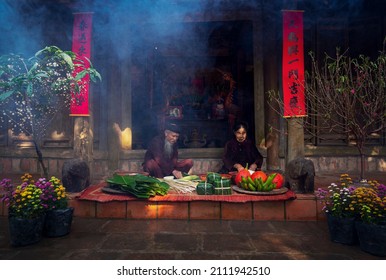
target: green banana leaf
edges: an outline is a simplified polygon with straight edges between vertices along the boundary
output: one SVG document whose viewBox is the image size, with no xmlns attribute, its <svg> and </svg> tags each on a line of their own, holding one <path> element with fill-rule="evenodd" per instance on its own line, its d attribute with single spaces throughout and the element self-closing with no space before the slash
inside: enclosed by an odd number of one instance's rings
<svg viewBox="0 0 386 280">
<path fill-rule="evenodd" d="M 139 174 L 133 175 L 122 175 L 114 174 L 112 178 L 105 179 L 108 185 L 119 186 L 121 190 L 137 197 L 138 198 L 148 198 L 154 196 L 159 195 L 163 196 L 167 194 L 169 187 L 167 183 L 161 181 L 156 178 L 143 175 Z"/>
<path fill-rule="evenodd" d="M 109 178 L 105 181 L 111 184 L 122 185 L 135 185 L 135 181 L 136 183 L 134 176 L 130 176 L 124 175 L 125 176 L 114 174 L 112 178 Z"/>
</svg>

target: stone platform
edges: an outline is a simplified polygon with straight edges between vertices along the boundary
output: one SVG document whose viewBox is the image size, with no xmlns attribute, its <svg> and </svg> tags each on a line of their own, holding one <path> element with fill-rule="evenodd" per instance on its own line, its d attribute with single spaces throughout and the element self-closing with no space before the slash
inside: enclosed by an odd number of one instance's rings
<svg viewBox="0 0 386 280">
<path fill-rule="evenodd" d="M 314 194 L 297 194 L 295 199 L 275 201 L 255 201 L 252 199 L 243 202 L 225 200 L 215 201 L 200 200 L 188 201 L 184 199 L 173 201 L 132 200 L 126 201 L 122 201 L 114 200 L 106 202 L 83 200 L 79 199 L 80 194 L 72 194 L 69 202 L 75 209 L 74 215 L 77 217 L 92 218 L 104 218 L 143 219 L 147 220 L 152 219 L 158 220 L 165 219 L 188 220 L 224 220 L 289 221 L 316 221 L 325 219 L 322 209 L 322 205 L 316 198 Z M 315 179 L 315 190 L 319 187 L 326 187 L 332 182 L 338 182 L 340 174 L 326 173 L 318 173 Z M 384 182 L 386 177 L 384 172 L 368 173 L 369 178 Z M 2 203 L 0 209 L 0 215 L 6 216 L 8 211 Z"/>
<path fill-rule="evenodd" d="M 212 201 L 178 201 L 168 202 L 163 201 L 153 202 L 140 200 L 132 201 L 116 201 L 104 202 L 90 201 L 75 199 L 70 200 L 70 205 L 75 207 L 75 216 L 82 217 L 105 218 L 146 219 L 172 219 L 193 220 L 198 219 L 221 220 L 271 220 L 284 221 L 288 220 L 299 221 L 310 221 L 323 220 L 324 216 L 321 211 L 321 207 L 314 195 L 303 195 L 299 194 L 295 200 L 280 201 L 236 202 Z"/>
</svg>

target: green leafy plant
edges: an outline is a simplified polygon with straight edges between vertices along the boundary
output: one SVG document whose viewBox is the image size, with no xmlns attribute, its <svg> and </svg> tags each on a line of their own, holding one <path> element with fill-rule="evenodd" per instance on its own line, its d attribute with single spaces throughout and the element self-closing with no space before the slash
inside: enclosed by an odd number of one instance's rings
<svg viewBox="0 0 386 280">
<path fill-rule="evenodd" d="M 101 76 L 95 69 L 87 58 L 83 59 L 79 59 L 76 54 L 70 51 L 64 51 L 55 46 L 48 46 L 36 52 L 34 56 L 28 59 L 16 54 L 8 54 L 0 57 L 0 106 L 3 112 L 0 118 L 0 123 L 6 123 L 13 132 L 17 134 L 23 133 L 27 137 L 32 139 L 41 167 L 46 178 L 48 177 L 46 165 L 44 165 L 43 158 L 40 146 L 42 138 L 57 114 L 64 111 L 69 108 L 73 98 L 79 97 L 86 82 L 83 78 L 88 75 L 93 82 L 101 80 Z"/>
</svg>

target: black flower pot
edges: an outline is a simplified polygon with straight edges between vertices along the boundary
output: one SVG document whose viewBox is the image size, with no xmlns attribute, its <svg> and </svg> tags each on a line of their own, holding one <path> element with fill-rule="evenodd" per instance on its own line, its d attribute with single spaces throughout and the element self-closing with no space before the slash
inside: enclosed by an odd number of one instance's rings
<svg viewBox="0 0 386 280">
<path fill-rule="evenodd" d="M 45 220 L 45 216 L 43 213 L 41 216 L 34 218 L 29 219 L 16 217 L 14 216 L 9 216 L 8 220 L 9 222 L 9 228 L 11 245 L 16 247 L 20 246 L 24 246 L 32 244 L 39 242 L 42 238 L 42 234 Z"/>
<path fill-rule="evenodd" d="M 69 233 L 71 229 L 72 220 L 74 209 L 73 207 L 68 207 L 70 208 L 51 210 L 47 211 L 44 226 L 43 235 L 47 237 L 58 237 L 63 236 L 69 234 Z"/>
<path fill-rule="evenodd" d="M 374 255 L 379 256 L 386 256 L 386 224 L 371 224 L 365 223 L 361 221 L 357 221 L 356 224 L 357 233 L 359 238 L 359 242 L 361 250 Z"/>
<path fill-rule="evenodd" d="M 329 232 L 331 241 L 338 243 L 349 245 L 353 245 L 358 243 L 358 239 L 355 224 L 355 217 L 337 217 L 327 213 L 327 219 Z"/>
</svg>

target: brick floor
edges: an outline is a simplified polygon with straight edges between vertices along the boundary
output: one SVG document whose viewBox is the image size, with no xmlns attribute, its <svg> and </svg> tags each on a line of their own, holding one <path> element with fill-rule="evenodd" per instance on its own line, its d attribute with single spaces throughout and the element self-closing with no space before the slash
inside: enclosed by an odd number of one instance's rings
<svg viewBox="0 0 386 280">
<path fill-rule="evenodd" d="M 69 235 L 57 238 L 44 238 L 38 243 L 28 246 L 15 248 L 10 246 L 6 217 L 0 217 L 0 260 L 28 260 L 32 259 L 47 260 L 68 260 L 72 259 L 95 260 L 101 259 L 112 260 L 128 259 L 139 260 L 160 260 L 209 259 L 213 260 L 230 259 L 237 259 L 291 260 L 295 259 L 310 260 L 373 260 L 386 258 L 377 257 L 361 251 L 358 245 L 349 246 L 331 242 L 328 233 L 326 221 L 276 221 L 208 220 L 139 220 L 88 218 L 74 217 L 71 231 Z"/>
</svg>

